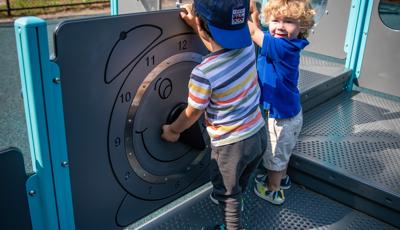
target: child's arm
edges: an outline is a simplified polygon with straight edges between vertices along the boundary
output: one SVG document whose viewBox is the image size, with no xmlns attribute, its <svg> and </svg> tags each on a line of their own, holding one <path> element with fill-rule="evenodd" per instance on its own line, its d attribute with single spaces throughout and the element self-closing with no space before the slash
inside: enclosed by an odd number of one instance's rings
<svg viewBox="0 0 400 230">
<path fill-rule="evenodd" d="M 260 28 L 259 21 L 259 13 L 254 3 L 253 4 L 253 0 L 251 0 L 250 3 L 250 16 L 248 22 L 248 24 L 252 40 L 260 47 L 262 47 L 263 40 L 264 38 L 264 34 Z"/>
<path fill-rule="evenodd" d="M 181 6 L 182 10 L 180 13 L 181 18 L 184 20 L 187 25 L 188 25 L 198 34 L 206 48 L 211 51 L 213 50 L 212 47 L 210 40 L 211 39 L 207 36 L 205 36 L 205 33 L 200 26 L 199 18 L 194 15 L 193 7 L 192 4 L 185 4 Z"/>
<path fill-rule="evenodd" d="M 179 138 L 181 133 L 192 126 L 200 117 L 203 114 L 204 110 L 200 110 L 196 109 L 189 105 L 187 107 L 172 124 L 168 125 L 163 125 L 162 128 L 162 133 L 161 138 L 167 141 L 172 142 L 176 142 Z"/>
</svg>

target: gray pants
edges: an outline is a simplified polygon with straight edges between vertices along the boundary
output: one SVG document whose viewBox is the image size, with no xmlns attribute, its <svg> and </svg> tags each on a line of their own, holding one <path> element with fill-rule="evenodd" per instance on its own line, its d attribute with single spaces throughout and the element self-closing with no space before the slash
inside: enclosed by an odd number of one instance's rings
<svg viewBox="0 0 400 230">
<path fill-rule="evenodd" d="M 224 214 L 224 222 L 227 229 L 237 229 L 241 228 L 241 204 L 242 194 L 246 189 L 250 175 L 257 167 L 267 146 L 267 136 L 265 126 L 254 135 L 244 140 L 235 143 L 217 147 L 212 146 L 210 170 L 214 196 L 219 202 Z"/>
<path fill-rule="evenodd" d="M 267 125 L 268 133 L 268 146 L 264 154 L 263 159 L 263 166 L 267 169 L 273 171 L 282 171 L 286 169 L 288 165 L 293 150 L 297 142 L 300 132 L 302 128 L 303 121 L 302 110 L 297 115 L 291 118 L 279 119 L 271 118 L 267 118 L 265 121 Z"/>
</svg>

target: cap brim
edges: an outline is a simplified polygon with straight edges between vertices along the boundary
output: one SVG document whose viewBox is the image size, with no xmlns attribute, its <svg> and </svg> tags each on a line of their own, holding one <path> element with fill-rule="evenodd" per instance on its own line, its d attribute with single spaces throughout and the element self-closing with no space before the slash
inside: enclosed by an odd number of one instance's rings
<svg viewBox="0 0 400 230">
<path fill-rule="evenodd" d="M 243 48 L 251 45 L 252 42 L 249 30 L 247 23 L 243 28 L 236 30 L 231 30 L 221 29 L 210 24 L 208 24 L 211 34 L 216 42 L 224 48 L 230 49 L 234 49 Z"/>
</svg>

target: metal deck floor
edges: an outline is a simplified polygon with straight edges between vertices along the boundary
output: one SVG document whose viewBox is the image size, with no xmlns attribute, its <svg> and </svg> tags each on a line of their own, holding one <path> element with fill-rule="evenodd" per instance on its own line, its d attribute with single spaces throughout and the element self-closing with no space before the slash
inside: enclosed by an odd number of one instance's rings
<svg viewBox="0 0 400 230">
<path fill-rule="evenodd" d="M 289 166 L 293 172 L 293 179 L 310 188 L 361 211 L 400 228 L 400 98 L 357 87 L 351 92 L 344 92 L 332 99 L 305 113 L 303 129 Z"/>
<path fill-rule="evenodd" d="M 356 88 L 352 93 L 344 92 L 305 113 L 303 130 L 294 154 L 295 158 L 302 158 L 311 163 L 309 167 L 320 165 L 315 171 L 315 176 L 327 181 L 334 183 L 336 175 L 342 175 L 345 179 L 343 184 L 335 184 L 340 188 L 354 192 L 353 196 L 363 196 L 393 210 L 400 208 L 398 205 L 400 188 L 400 136 L 400 99 L 361 88 Z M 397 228 L 327 197 L 306 189 L 299 185 L 295 186 L 286 192 L 286 203 L 281 207 L 271 205 L 255 195 L 250 186 L 245 195 L 245 205 L 244 220 L 246 229 L 397 229 Z M 209 190 L 188 201 L 179 207 L 167 213 L 153 221 L 147 221 L 145 226 L 140 229 L 200 229 L 202 225 L 214 224 L 223 219 L 217 208 L 208 198 Z M 326 173 L 322 170 L 338 173 L 331 178 L 322 178 Z M 358 198 L 346 197 L 345 199 L 358 203 Z M 303 167 L 294 165 L 292 160 L 291 167 Z M 379 209 L 371 212 L 384 212 Z M 331 190 L 332 194 L 338 190 Z"/>
<path fill-rule="evenodd" d="M 341 229 L 362 230 L 397 229 L 392 226 L 385 223 L 328 198 L 296 184 L 291 188 L 285 192 L 286 202 L 281 206 L 274 206 L 255 195 L 252 189 L 253 183 L 251 183 L 244 197 L 244 210 L 243 217 L 245 228 L 253 230 L 284 229 Z M 212 225 L 221 222 L 222 216 L 217 206 L 211 202 L 208 196 L 211 190 L 211 188 L 199 195 L 176 208 L 155 219 L 145 222 L 140 226 L 132 226 L 126 229 L 157 230 L 200 230 L 202 226 Z"/>
<path fill-rule="evenodd" d="M 360 91 L 355 90 L 352 94 L 348 93 L 343 93 L 337 97 L 307 112 L 304 117 L 304 124 L 299 141 L 295 150 L 295 154 L 306 158 L 318 163 L 332 168 L 350 176 L 360 178 L 358 179 L 400 197 L 400 100 L 393 97 L 387 97 L 369 92 Z"/>
</svg>

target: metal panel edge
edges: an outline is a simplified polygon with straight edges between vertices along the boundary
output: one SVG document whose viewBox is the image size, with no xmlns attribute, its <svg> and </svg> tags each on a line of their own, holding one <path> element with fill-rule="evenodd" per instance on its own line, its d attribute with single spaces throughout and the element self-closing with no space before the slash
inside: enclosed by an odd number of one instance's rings
<svg viewBox="0 0 400 230">
<path fill-rule="evenodd" d="M 59 80 L 60 72 L 57 64 L 50 62 L 49 65 L 49 75 L 45 75 L 44 78 L 46 78 L 44 82 L 46 102 L 46 109 L 48 113 L 48 121 L 49 129 L 50 145 L 53 167 L 53 171 L 55 186 L 55 191 L 58 209 L 60 225 L 60 229 L 75 229 L 74 220 L 72 197 L 69 168 L 69 163 L 67 151 L 66 137 L 62 99 L 61 86 Z"/>
</svg>

